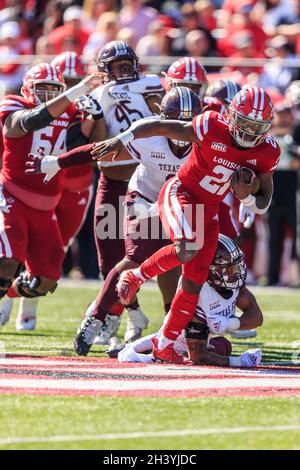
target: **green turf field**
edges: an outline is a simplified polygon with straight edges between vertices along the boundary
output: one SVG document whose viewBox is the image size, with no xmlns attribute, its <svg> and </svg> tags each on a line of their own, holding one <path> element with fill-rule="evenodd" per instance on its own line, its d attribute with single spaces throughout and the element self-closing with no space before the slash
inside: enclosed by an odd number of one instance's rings
<svg viewBox="0 0 300 470">
<path fill-rule="evenodd" d="M 1 399 L 0 430 L 0 449 L 244 449 L 300 449 L 300 397 L 268 398 L 152 398 L 77 397 L 17 396 L 2 395 Z M 72 341 L 82 310 L 95 294 L 95 288 L 85 287 L 59 288 L 56 293 L 40 300 L 37 331 L 18 334 L 14 329 L 17 301 L 14 309 L 11 323 L 1 330 L 0 340 L 8 353 L 39 355 L 73 355 Z M 297 351 L 293 342 L 298 341 L 300 350 L 300 292 L 296 290 L 279 290 L 256 291 L 258 300 L 265 315 L 265 323 L 254 340 L 233 341 L 235 354 L 255 346 L 263 349 L 264 361 L 280 361 L 290 364 Z M 162 307 L 159 294 L 155 291 L 145 290 L 139 295 L 142 306 L 151 319 L 150 332 L 158 328 L 162 315 Z M 9 438 L 32 439 L 45 437 L 45 442 L 17 442 L 11 445 L 4 441 Z M 94 347 L 91 354 L 100 356 L 106 353 Z M 185 435 L 164 435 L 176 431 L 185 432 Z M 125 321 L 124 317 L 121 333 L 125 331 Z M 115 435 L 123 432 L 124 438 Z"/>
</svg>

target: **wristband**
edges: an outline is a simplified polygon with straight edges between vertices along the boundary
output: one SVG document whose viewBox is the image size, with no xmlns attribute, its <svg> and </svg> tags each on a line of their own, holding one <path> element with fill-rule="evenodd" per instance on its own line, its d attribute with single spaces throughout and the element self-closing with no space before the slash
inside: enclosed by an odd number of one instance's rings
<svg viewBox="0 0 300 470">
<path fill-rule="evenodd" d="M 240 356 L 229 356 L 229 363 L 230 367 L 242 367 L 242 363 L 241 358 Z"/>
<path fill-rule="evenodd" d="M 87 94 L 87 93 L 89 90 L 89 86 L 84 83 L 80 82 L 80 83 L 71 88 L 64 93 L 64 96 L 72 103 L 78 98 L 83 95 Z"/>
<path fill-rule="evenodd" d="M 121 134 L 120 134 L 116 137 L 121 141 L 123 145 L 125 145 L 130 142 L 134 140 L 135 137 L 134 136 L 133 131 L 132 133 L 129 129 L 127 130 Z"/>
<path fill-rule="evenodd" d="M 237 330 L 240 328 L 240 322 L 239 318 L 234 317 L 232 318 L 228 318 L 227 320 L 226 331 L 229 332 Z"/>
<path fill-rule="evenodd" d="M 250 194 L 246 197 L 247 198 L 241 199 L 239 200 L 247 207 L 249 207 L 255 204 L 256 203 L 256 199 L 254 195 Z"/>
</svg>

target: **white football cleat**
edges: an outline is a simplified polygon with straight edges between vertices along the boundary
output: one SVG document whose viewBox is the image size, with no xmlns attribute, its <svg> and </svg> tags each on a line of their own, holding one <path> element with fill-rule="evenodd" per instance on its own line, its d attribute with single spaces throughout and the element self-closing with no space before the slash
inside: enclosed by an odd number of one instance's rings
<svg viewBox="0 0 300 470">
<path fill-rule="evenodd" d="M 129 308 L 127 311 L 127 326 L 124 338 L 125 343 L 132 342 L 140 338 L 143 330 L 147 328 L 149 323 L 149 320 L 145 314 L 139 309 L 134 310 Z"/>
<path fill-rule="evenodd" d="M 257 336 L 257 333 L 255 329 L 252 329 L 248 330 L 236 330 L 230 333 L 230 335 L 232 338 L 239 339 L 253 338 Z"/>
<path fill-rule="evenodd" d="M 32 316 L 30 317 L 18 316 L 15 323 L 15 327 L 17 331 L 30 331 L 34 330 L 36 326 L 36 322 L 37 318 L 34 316 L 33 318 Z"/>
<path fill-rule="evenodd" d="M 13 305 L 13 299 L 10 298 L 6 298 L 2 303 L 0 309 L 0 325 L 2 326 L 6 324 L 9 320 L 11 313 Z"/>
<path fill-rule="evenodd" d="M 262 351 L 259 349 L 252 349 L 254 350 L 249 350 L 244 353 L 240 356 L 241 358 L 242 367 L 249 367 L 251 368 L 259 366 L 261 362 L 262 358 Z"/>
<path fill-rule="evenodd" d="M 101 328 L 99 333 L 96 337 L 94 341 L 95 346 L 96 345 L 107 345 L 111 342 L 110 341 L 111 338 L 116 336 L 118 330 L 121 322 L 121 316 L 114 315 L 108 314 L 105 319 L 105 323 L 104 324 Z"/>
</svg>

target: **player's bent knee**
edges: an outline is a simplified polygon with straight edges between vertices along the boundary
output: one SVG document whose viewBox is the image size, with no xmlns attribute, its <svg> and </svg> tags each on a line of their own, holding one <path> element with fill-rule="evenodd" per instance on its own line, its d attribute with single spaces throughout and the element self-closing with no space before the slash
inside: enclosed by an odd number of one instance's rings
<svg viewBox="0 0 300 470">
<path fill-rule="evenodd" d="M 192 244 L 186 241 L 187 240 L 182 240 L 177 242 L 176 243 L 176 251 L 179 261 L 183 264 L 184 264 L 192 260 L 195 255 L 196 255 L 198 250 L 196 249 L 191 249 L 187 246 Z"/>
<path fill-rule="evenodd" d="M 19 294 L 20 295 L 27 298 L 31 298 L 35 297 L 44 296 L 48 294 L 49 292 L 52 293 L 54 292 L 57 286 L 57 281 L 41 276 L 33 276 L 26 272 L 22 272 L 16 282 L 16 288 Z"/>
<path fill-rule="evenodd" d="M 6 294 L 8 290 L 11 285 L 14 278 L 17 274 L 19 267 L 19 263 L 16 259 L 3 257 L 4 258 L 0 258 L 0 298 L 3 298 Z"/>
</svg>

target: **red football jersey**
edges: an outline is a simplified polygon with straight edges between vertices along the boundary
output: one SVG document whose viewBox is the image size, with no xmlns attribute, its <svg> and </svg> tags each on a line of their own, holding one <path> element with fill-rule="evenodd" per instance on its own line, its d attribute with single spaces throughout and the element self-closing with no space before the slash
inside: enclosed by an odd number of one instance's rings
<svg viewBox="0 0 300 470">
<path fill-rule="evenodd" d="M 247 167 L 251 169 L 258 175 L 264 173 L 271 173 L 275 170 L 280 158 L 280 149 L 277 143 L 273 137 L 268 135 L 262 143 L 256 147 L 241 149 L 233 146 L 231 134 L 229 132 L 229 122 L 227 118 L 216 112 L 212 111 L 208 111 L 203 114 L 196 116 L 193 120 L 193 127 L 198 139 L 198 143 L 193 144 L 192 150 L 187 162 L 182 165 L 178 172 L 179 178 L 189 191 L 193 195 L 201 202 L 208 204 L 215 204 L 222 201 L 230 189 L 230 179 L 233 172 L 241 167 Z"/>
<path fill-rule="evenodd" d="M 25 174 L 26 164 L 29 153 L 36 154 L 40 147 L 47 154 L 58 155 L 66 151 L 66 140 L 67 130 L 71 122 L 81 119 L 81 115 L 72 103 L 62 115 L 55 119 L 46 127 L 31 133 L 26 134 L 20 138 L 11 138 L 3 136 L 4 151 L 3 154 L 3 164 L 1 172 L 1 178 L 4 183 L 7 183 L 7 190 L 15 196 L 23 199 L 25 203 L 30 205 L 30 195 L 32 193 L 33 207 L 36 207 L 36 194 L 47 197 L 49 202 L 52 197 L 57 197 L 61 192 L 64 186 L 65 178 L 64 172 L 60 172 L 47 184 L 42 183 L 45 175 L 31 175 Z M 12 95 L 6 95 L 0 103 L 0 118 L 3 124 L 8 115 L 16 111 L 26 109 L 31 109 L 36 106 L 23 97 Z"/>
</svg>

